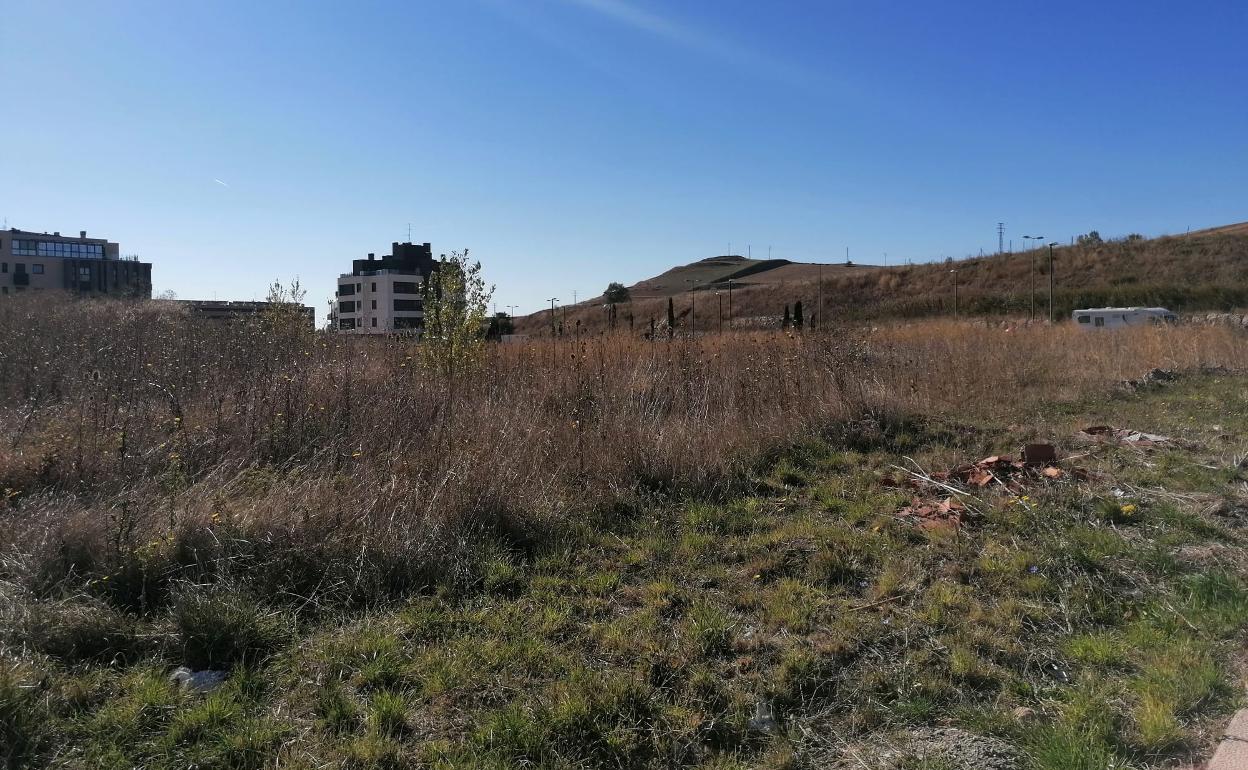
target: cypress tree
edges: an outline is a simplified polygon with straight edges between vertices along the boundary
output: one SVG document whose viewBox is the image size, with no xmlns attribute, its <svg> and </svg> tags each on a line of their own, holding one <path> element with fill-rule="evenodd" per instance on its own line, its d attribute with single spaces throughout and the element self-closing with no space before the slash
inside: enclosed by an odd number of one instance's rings
<svg viewBox="0 0 1248 770">
<path fill-rule="evenodd" d="M 803 328 L 804 324 L 803 317 L 803 306 L 800 300 L 795 303 L 793 319 L 793 326 L 799 330 Z"/>
</svg>

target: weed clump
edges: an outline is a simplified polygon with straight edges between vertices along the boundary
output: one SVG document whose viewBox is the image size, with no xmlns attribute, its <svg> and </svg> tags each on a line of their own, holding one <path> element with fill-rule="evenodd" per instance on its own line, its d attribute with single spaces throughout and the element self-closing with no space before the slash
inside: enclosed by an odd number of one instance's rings
<svg viewBox="0 0 1248 770">
<path fill-rule="evenodd" d="M 293 635 L 294 623 L 287 613 L 264 606 L 246 593 L 224 587 L 185 586 L 177 592 L 171 611 L 172 620 L 178 634 L 180 658 L 192 669 L 207 669 L 259 663 L 285 645 Z"/>
</svg>

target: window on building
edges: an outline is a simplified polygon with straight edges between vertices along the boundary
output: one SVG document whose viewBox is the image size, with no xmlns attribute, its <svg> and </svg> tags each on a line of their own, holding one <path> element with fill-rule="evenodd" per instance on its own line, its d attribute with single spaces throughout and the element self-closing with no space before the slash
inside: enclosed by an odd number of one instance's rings
<svg viewBox="0 0 1248 770">
<path fill-rule="evenodd" d="M 13 239 L 13 253 L 26 256 L 44 256 L 78 258 L 102 258 L 104 254 L 104 244 L 91 244 L 28 240 L 29 239 Z"/>
<path fill-rule="evenodd" d="M 371 286 L 370 290 L 374 292 L 378 291 L 377 290 L 377 286 L 376 282 L 371 282 Z"/>
<path fill-rule="evenodd" d="M 40 263 L 32 264 L 32 274 L 44 274 L 44 265 Z"/>
<path fill-rule="evenodd" d="M 356 319 L 352 318 L 344 318 L 339 320 L 339 328 L 345 330 L 354 329 L 356 324 Z"/>
<path fill-rule="evenodd" d="M 405 329 L 419 329 L 422 325 L 422 319 L 409 317 L 396 317 L 394 320 L 394 329 L 398 330 Z"/>
<path fill-rule="evenodd" d="M 355 284 L 341 284 L 338 291 L 339 296 L 353 296 L 355 293 Z"/>
<path fill-rule="evenodd" d="M 91 277 L 91 268 L 88 266 L 78 267 L 78 275 L 80 281 L 89 281 Z"/>
<path fill-rule="evenodd" d="M 339 301 L 338 306 L 339 312 L 344 313 L 355 313 L 357 303 L 354 301 Z"/>
<path fill-rule="evenodd" d="M 377 326 L 377 319 L 372 317 L 371 322 L 371 326 L 374 328 L 378 327 Z"/>
<path fill-rule="evenodd" d="M 0 273 L 8 273 L 8 262 L 0 263 Z"/>
<path fill-rule="evenodd" d="M 377 307 L 377 302 L 374 298 L 374 300 L 371 300 L 371 309 L 376 311 Z"/>
<path fill-rule="evenodd" d="M 416 299 L 393 299 L 393 309 L 396 311 L 418 311 L 422 310 L 422 300 Z"/>
<path fill-rule="evenodd" d="M 418 284 L 414 282 L 399 282 L 395 281 L 393 285 L 393 292 L 396 294 L 415 294 L 419 293 L 418 288 Z"/>
<path fill-rule="evenodd" d="M 362 283 L 361 283 L 356 282 L 355 287 L 357 292 L 361 292 L 362 290 Z"/>
<path fill-rule="evenodd" d="M 14 272 L 19 274 L 23 274 L 26 272 L 26 268 L 25 263 L 15 263 L 14 268 Z"/>
</svg>

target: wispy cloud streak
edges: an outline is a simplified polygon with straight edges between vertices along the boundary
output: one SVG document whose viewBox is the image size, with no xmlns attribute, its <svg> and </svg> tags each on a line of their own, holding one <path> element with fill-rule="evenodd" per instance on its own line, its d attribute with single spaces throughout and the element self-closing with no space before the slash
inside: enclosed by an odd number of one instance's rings
<svg viewBox="0 0 1248 770">
<path fill-rule="evenodd" d="M 683 24 L 624 0 L 563 0 L 571 5 L 590 11 L 606 19 L 660 39 L 690 51 L 731 63 L 760 76 L 790 81 L 803 80 L 803 73 L 797 68 L 761 55 L 745 47 Z"/>
</svg>

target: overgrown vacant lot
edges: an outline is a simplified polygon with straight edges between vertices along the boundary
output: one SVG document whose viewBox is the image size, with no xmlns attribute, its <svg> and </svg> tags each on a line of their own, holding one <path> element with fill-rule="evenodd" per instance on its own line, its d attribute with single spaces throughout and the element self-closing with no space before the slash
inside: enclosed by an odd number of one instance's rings
<svg viewBox="0 0 1248 770">
<path fill-rule="evenodd" d="M 271 327 L 220 338 L 156 311 L 122 320 L 101 309 L 95 323 L 33 351 L 6 343 L 3 386 L 17 407 L 6 416 L 0 576 L 0 745 L 10 766 L 123 767 L 510 767 L 1160 767 L 1199 756 L 1241 695 L 1236 673 L 1248 605 L 1242 544 L 1247 513 L 1248 378 L 1201 365 L 1243 366 L 1243 337 L 1221 329 L 1158 330 L 1096 339 L 1059 330 L 1000 333 L 949 325 L 834 338 L 759 336 L 649 344 L 623 339 L 500 351 L 456 394 L 410 369 L 410 347 L 325 340 Z M 1028 472 L 1015 487 L 920 479 L 1039 439 L 1058 445 L 1062 473 Z M 1076 430 L 1096 423 L 1130 427 L 1177 439 L 1147 448 L 1075 441 Z M 181 690 L 167 679 L 177 665 L 226 672 L 225 684 L 207 695 Z M 961 524 L 927 526 L 904 510 L 951 499 Z M 1175 381 L 1122 390 L 1114 384 L 1159 365 L 1185 372 Z M 162 344 L 139 346 L 138 328 L 165 330 Z M 120 334 L 119 359 L 88 356 Z"/>
</svg>

